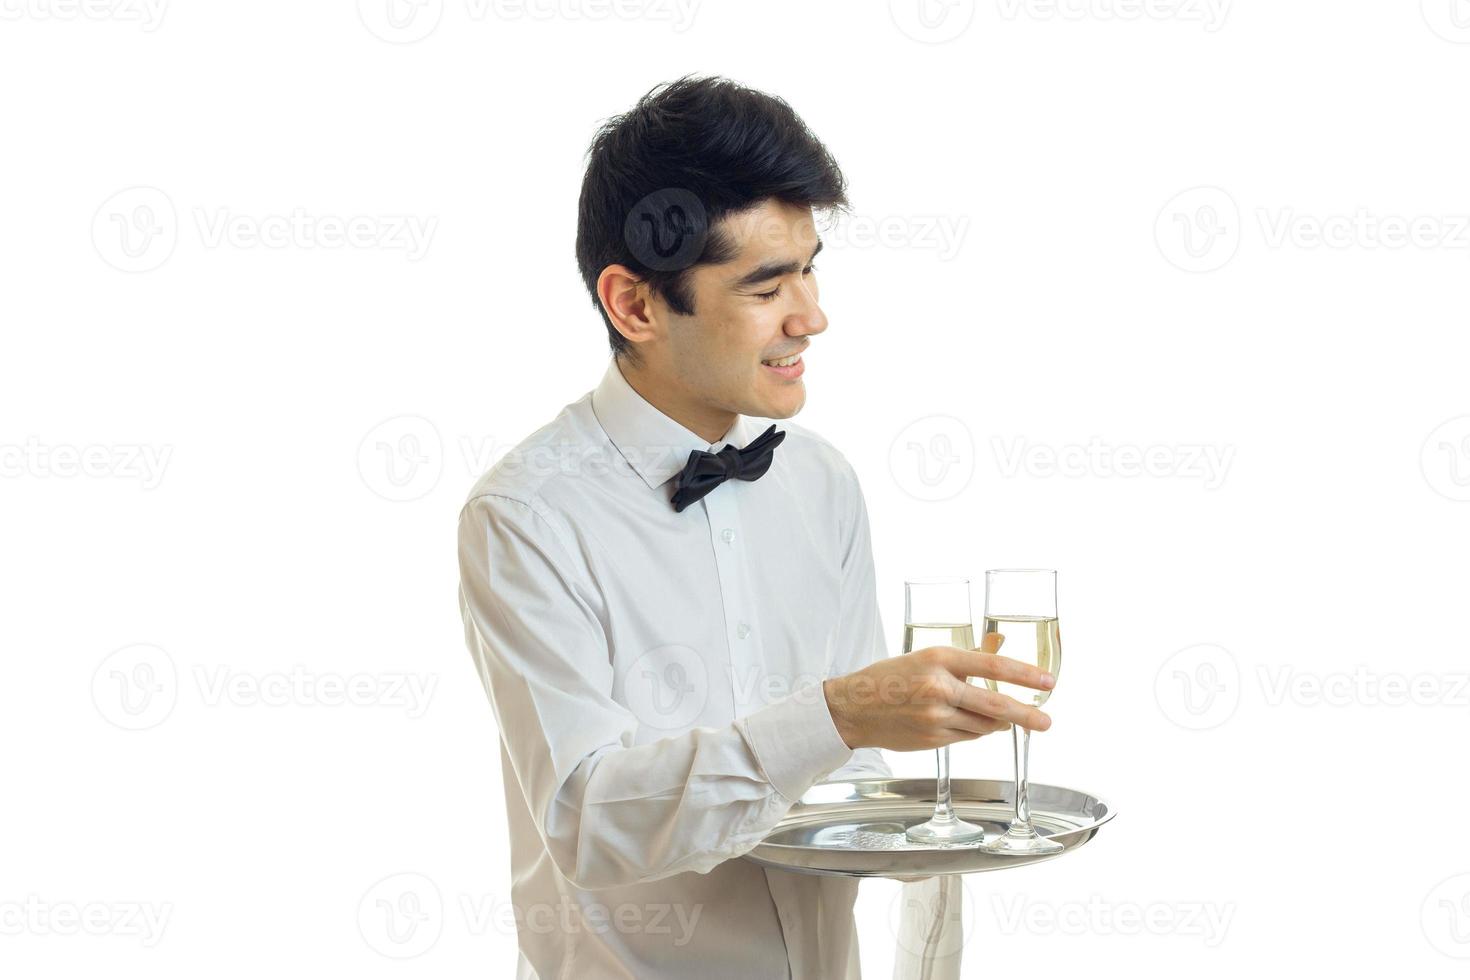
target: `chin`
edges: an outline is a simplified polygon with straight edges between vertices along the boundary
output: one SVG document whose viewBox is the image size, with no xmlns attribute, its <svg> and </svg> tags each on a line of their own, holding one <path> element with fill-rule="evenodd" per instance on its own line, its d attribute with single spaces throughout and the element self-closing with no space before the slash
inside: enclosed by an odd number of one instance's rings
<svg viewBox="0 0 1470 980">
<path fill-rule="evenodd" d="M 804 406 L 806 398 L 804 389 L 800 389 L 794 392 L 786 393 L 783 397 L 769 398 L 762 417 L 773 419 L 784 419 L 792 417 L 799 413 Z"/>
</svg>

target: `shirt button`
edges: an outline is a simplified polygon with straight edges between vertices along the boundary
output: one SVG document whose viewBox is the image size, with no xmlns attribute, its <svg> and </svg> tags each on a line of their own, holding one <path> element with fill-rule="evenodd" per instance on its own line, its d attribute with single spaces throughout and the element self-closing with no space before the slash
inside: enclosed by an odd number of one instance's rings
<svg viewBox="0 0 1470 980">
<path fill-rule="evenodd" d="M 733 542 L 736 536 L 735 529 L 727 528 L 722 531 L 721 536 L 724 541 L 728 544 Z"/>
<path fill-rule="evenodd" d="M 738 638 L 742 639 L 746 638 L 750 631 L 750 627 L 744 623 L 740 623 L 736 630 Z"/>
</svg>

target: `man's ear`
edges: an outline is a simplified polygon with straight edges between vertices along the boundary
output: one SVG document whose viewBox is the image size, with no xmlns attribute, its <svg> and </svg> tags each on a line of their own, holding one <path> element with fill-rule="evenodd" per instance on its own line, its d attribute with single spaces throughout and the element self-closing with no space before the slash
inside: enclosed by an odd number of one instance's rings
<svg viewBox="0 0 1470 980">
<path fill-rule="evenodd" d="M 646 343 L 659 337 L 662 329 L 650 289 L 646 283 L 625 266 L 616 264 L 605 267 L 598 277 L 597 293 L 602 306 L 608 317 L 620 334 L 632 344 Z"/>
</svg>

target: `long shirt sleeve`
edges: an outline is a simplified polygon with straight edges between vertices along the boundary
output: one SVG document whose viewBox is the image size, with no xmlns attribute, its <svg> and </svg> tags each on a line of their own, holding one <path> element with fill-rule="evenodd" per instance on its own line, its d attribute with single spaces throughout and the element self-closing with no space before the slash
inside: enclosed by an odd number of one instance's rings
<svg viewBox="0 0 1470 980">
<path fill-rule="evenodd" d="M 848 464 L 846 468 L 850 478 L 851 497 L 841 533 L 846 545 L 842 556 L 841 599 L 842 613 L 831 676 L 839 676 L 857 671 L 889 655 L 877 601 L 876 578 L 869 519 L 865 499 L 855 473 Z M 852 757 L 842 768 L 828 776 L 830 780 L 871 777 L 891 777 L 892 773 L 878 748 L 866 747 L 854 750 Z"/>
<path fill-rule="evenodd" d="M 849 763 L 854 754 L 837 733 L 819 683 L 799 686 L 783 698 L 721 727 L 703 727 L 636 745 L 639 717 L 613 697 L 615 679 L 596 587 L 577 571 L 574 554 L 535 503 L 487 493 L 468 502 L 460 519 L 461 606 L 470 645 L 519 784 L 548 851 L 562 875 L 581 888 L 607 888 L 709 869 L 756 846 L 813 783 Z M 871 585 L 871 572 L 854 553 L 851 580 L 857 590 Z M 865 635 L 851 656 L 860 660 L 873 654 L 875 638 Z"/>
</svg>

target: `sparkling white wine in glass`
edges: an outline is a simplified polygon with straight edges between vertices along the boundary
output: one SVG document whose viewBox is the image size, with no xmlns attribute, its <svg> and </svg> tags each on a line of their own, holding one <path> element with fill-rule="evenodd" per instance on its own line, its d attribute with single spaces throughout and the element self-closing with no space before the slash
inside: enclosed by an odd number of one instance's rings
<svg viewBox="0 0 1470 980">
<path fill-rule="evenodd" d="M 999 569 L 986 572 L 985 631 L 1001 633 L 1005 639 L 998 652 L 1009 658 L 1031 663 L 1059 678 L 1061 648 L 1056 603 L 1056 571 L 1048 569 Z M 1063 845 L 1039 834 L 1032 824 L 1028 799 L 1029 730 L 1017 724 L 1012 727 L 1015 762 L 1015 810 L 1006 833 L 980 845 L 986 853 L 1029 856 L 1061 853 Z M 1047 701 L 1051 692 L 985 679 L 988 687 L 1025 704 L 1041 705 Z"/>
<path fill-rule="evenodd" d="M 968 578 L 930 578 L 905 581 L 905 624 L 902 649 L 905 654 L 935 646 L 949 646 L 967 649 L 974 649 Z M 984 838 L 983 827 L 961 820 L 954 814 L 951 801 L 949 769 L 949 745 L 936 750 L 938 778 L 936 785 L 936 803 L 932 819 L 906 829 L 907 838 L 920 843 L 945 845 L 974 842 Z"/>
<path fill-rule="evenodd" d="M 1033 664 L 1043 671 L 1058 675 L 1061 659 L 1061 649 L 1058 618 L 1054 617 L 1012 615 L 984 619 L 984 633 L 999 633 L 1006 638 L 999 652 L 1006 657 Z M 991 689 L 1023 703 L 1039 707 L 1047 701 L 1051 692 L 986 678 L 985 683 Z"/>
<path fill-rule="evenodd" d="M 906 653 L 935 646 L 948 646 L 966 649 L 974 649 L 972 624 L 905 623 L 902 651 Z"/>
</svg>

